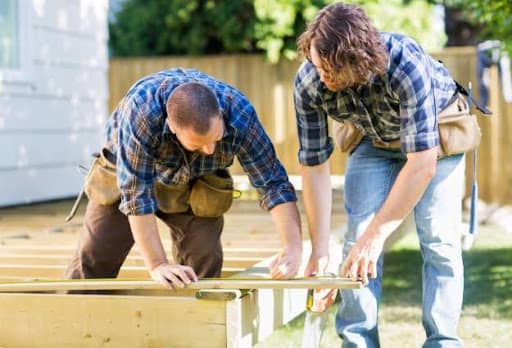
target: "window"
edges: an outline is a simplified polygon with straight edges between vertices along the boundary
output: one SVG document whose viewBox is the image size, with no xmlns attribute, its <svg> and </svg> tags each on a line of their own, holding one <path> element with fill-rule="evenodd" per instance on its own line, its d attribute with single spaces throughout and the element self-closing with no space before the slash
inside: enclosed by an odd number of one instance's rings
<svg viewBox="0 0 512 348">
<path fill-rule="evenodd" d="M 28 25 L 28 11 L 27 6 L 28 4 L 26 0 L 0 0 L 0 80 L 26 80 L 29 75 L 28 70 L 30 67 L 28 63 L 30 62 L 28 49 L 29 45 L 27 33 Z"/>
<path fill-rule="evenodd" d="M 19 54 L 19 47 L 20 43 L 19 40 L 18 17 L 18 5 L 16 0 L 4 0 L 0 2 L 0 67 L 4 69 L 20 69 Z"/>
</svg>

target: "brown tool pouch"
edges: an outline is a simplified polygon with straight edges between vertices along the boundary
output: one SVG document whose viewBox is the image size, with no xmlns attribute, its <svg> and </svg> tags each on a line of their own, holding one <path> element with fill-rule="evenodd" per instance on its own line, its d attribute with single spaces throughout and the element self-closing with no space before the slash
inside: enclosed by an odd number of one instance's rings
<svg viewBox="0 0 512 348">
<path fill-rule="evenodd" d="M 332 125 L 333 127 L 333 136 L 336 144 L 342 152 L 347 153 L 351 153 L 357 146 L 361 141 L 364 135 L 362 131 L 355 126 L 353 122 L 347 120 L 342 122 L 333 121 Z"/>
<path fill-rule="evenodd" d="M 187 181 L 187 183 L 168 185 L 161 182 L 157 180 L 154 188 L 155 196 L 159 210 L 166 213 L 183 213 L 188 211 L 190 207 L 189 204 L 190 189 L 190 185 Z"/>
<path fill-rule="evenodd" d="M 193 184 L 190 195 L 190 206 L 194 215 L 202 217 L 219 217 L 229 210 L 232 204 L 234 194 L 239 196 L 240 192 L 235 190 L 234 189 L 233 180 L 228 170 L 223 168 L 222 170 L 218 170 L 213 174 L 207 174 L 197 179 Z"/>
<path fill-rule="evenodd" d="M 470 109 L 463 95 L 457 94 L 455 100 L 451 103 L 442 111 L 438 115 L 438 123 L 440 143 L 439 150 L 441 157 L 462 153 L 475 149 L 480 144 L 481 136 L 481 132 L 475 115 L 470 113 Z"/>
<path fill-rule="evenodd" d="M 230 209 L 235 194 L 240 192 L 233 189 L 233 179 L 227 169 L 218 170 L 213 174 L 207 174 L 197 179 L 193 184 L 187 183 L 167 185 L 157 180 L 154 186 L 155 196 L 159 210 L 165 213 L 183 213 L 192 210 L 193 214 L 199 217 L 220 217 Z M 90 199 L 101 205 L 112 205 L 120 200 L 121 193 L 117 185 L 117 180 L 115 163 L 110 159 L 111 155 L 107 148 L 103 148 L 101 152 L 94 160 L 86 178 L 84 191 Z"/>
<path fill-rule="evenodd" d="M 155 194 L 158 206 L 160 210 L 166 213 L 182 213 L 191 209 L 194 215 L 200 217 L 219 217 L 229 210 L 232 204 L 233 199 L 239 191 L 233 190 L 233 180 L 227 169 L 218 170 L 213 174 L 207 174 L 199 178 L 191 185 L 189 183 L 181 184 L 167 185 L 157 181 L 155 185 Z"/>
<path fill-rule="evenodd" d="M 439 144 L 439 158 L 451 155 L 463 153 L 475 149 L 480 144 L 481 134 L 475 115 L 470 113 L 470 109 L 464 96 L 459 93 L 454 96 L 453 101 L 438 114 Z M 355 149 L 364 136 L 363 132 L 349 121 L 339 122 L 333 120 L 333 133 L 335 142 L 342 152 L 350 153 Z M 373 141 L 374 147 L 389 149 L 400 149 L 400 140 L 387 143 L 382 143 L 377 141 Z"/>
<path fill-rule="evenodd" d="M 85 192 L 89 199 L 101 205 L 111 205 L 120 200 L 121 193 L 117 185 L 117 180 L 115 163 L 109 160 L 109 149 L 103 148 L 98 157 L 95 158 L 87 175 L 85 182 Z"/>
</svg>

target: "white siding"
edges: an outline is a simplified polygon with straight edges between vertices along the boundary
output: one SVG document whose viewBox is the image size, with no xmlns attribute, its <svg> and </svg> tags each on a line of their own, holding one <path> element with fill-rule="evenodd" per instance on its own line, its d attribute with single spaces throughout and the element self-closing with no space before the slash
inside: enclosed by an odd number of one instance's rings
<svg viewBox="0 0 512 348">
<path fill-rule="evenodd" d="M 28 46 L 29 64 L 27 71 L 21 79 L 5 79 L 0 69 L 0 206 L 69 197 L 78 194 L 84 177 L 75 169 L 79 163 L 89 165 L 91 152 L 97 152 L 102 140 L 103 126 L 107 117 L 108 79 L 107 74 L 108 62 L 107 45 L 108 33 L 107 20 L 108 0 L 25 0 L 20 2 L 25 8 L 28 18 L 24 21 L 30 42 Z"/>
</svg>

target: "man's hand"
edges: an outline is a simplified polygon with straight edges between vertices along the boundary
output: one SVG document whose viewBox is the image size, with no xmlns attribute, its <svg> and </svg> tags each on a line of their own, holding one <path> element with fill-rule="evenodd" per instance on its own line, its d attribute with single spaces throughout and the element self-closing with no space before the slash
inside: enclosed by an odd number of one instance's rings
<svg viewBox="0 0 512 348">
<path fill-rule="evenodd" d="M 329 257 L 328 252 L 320 254 L 316 254 L 315 252 L 312 252 L 309 259 L 304 272 L 304 276 L 308 277 L 316 275 L 322 275 L 326 273 L 326 270 L 329 263 Z"/>
<path fill-rule="evenodd" d="M 366 231 L 352 248 L 343 263 L 341 270 L 340 275 L 348 277 L 354 281 L 361 280 L 365 286 L 368 284 L 368 277 L 373 278 L 377 278 L 377 265 L 378 259 L 383 249 L 385 239 L 376 233 Z"/>
<path fill-rule="evenodd" d="M 270 265 L 270 274 L 273 279 L 288 279 L 294 277 L 297 273 L 301 263 L 301 257 L 302 251 L 300 247 L 289 250 L 283 251 L 273 259 Z"/>
<path fill-rule="evenodd" d="M 307 309 L 313 312 L 318 312 L 316 313 L 324 312 L 334 303 L 338 289 L 315 289 L 310 292 L 311 298 L 308 299 L 307 305 Z M 329 258 L 328 253 L 318 255 L 318 254 L 312 252 L 304 272 L 304 276 L 318 276 L 327 275 L 326 271 L 329 264 Z"/>
<path fill-rule="evenodd" d="M 170 289 L 179 288 L 184 288 L 186 285 L 198 280 L 198 278 L 194 271 L 190 266 L 178 265 L 173 265 L 166 263 L 164 263 L 159 265 L 149 272 L 152 278 L 152 279 L 166 287 Z"/>
</svg>

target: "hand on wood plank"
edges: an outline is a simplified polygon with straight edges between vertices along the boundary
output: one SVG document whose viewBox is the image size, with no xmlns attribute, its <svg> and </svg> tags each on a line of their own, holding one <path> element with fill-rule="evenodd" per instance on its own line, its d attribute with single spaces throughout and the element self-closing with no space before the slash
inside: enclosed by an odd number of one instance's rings
<svg viewBox="0 0 512 348">
<path fill-rule="evenodd" d="M 295 249 L 283 251 L 276 256 L 272 261 L 269 266 L 270 274 L 273 279 L 288 279 L 292 278 L 297 275 L 299 268 L 301 264 L 301 260 L 302 250 L 299 248 Z"/>
<path fill-rule="evenodd" d="M 163 263 L 154 268 L 150 273 L 153 280 L 166 287 L 170 289 L 183 288 L 187 285 L 198 280 L 198 278 L 191 266 L 188 266 L 176 264 L 172 265 L 168 263 Z"/>
</svg>

